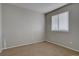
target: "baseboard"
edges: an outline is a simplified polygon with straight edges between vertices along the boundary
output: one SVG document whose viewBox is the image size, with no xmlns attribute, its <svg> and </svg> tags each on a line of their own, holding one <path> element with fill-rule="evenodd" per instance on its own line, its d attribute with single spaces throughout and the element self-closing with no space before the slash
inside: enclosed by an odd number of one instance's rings
<svg viewBox="0 0 79 59">
<path fill-rule="evenodd" d="M 18 46 L 7 47 L 2 50 L 4 50 L 13 48 L 22 46 L 27 45 L 38 43 L 42 42 L 44 41 L 38 41 L 34 42 L 25 44 L 17 45 Z"/>
<path fill-rule="evenodd" d="M 53 42 L 46 40 L 47 42 L 55 44 L 66 48 L 70 49 L 74 51 L 79 52 L 79 50 L 69 47 L 59 43 Z"/>
<path fill-rule="evenodd" d="M 45 41 L 51 43 L 64 47 L 70 49 L 74 51 L 75 51 L 79 52 L 79 50 L 66 46 L 62 44 L 58 43 L 52 41 L 52 42 L 47 40 Z M 9 47 L 3 49 L 3 50 L 13 48 L 22 46 L 27 45 L 38 43 L 42 42 L 44 41 L 36 41 L 38 42 L 34 42 L 27 44 L 20 45 Z M 1 49 L 0 54 L 2 51 Z"/>
</svg>

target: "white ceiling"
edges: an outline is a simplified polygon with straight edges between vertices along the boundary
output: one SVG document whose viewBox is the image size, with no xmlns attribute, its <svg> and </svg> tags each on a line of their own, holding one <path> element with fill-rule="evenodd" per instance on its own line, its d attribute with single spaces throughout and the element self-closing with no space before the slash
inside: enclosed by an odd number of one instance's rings
<svg viewBox="0 0 79 59">
<path fill-rule="evenodd" d="M 68 3 L 14 3 L 11 5 L 15 5 L 19 7 L 26 8 L 30 10 L 31 10 L 42 13 L 46 13 L 56 9 L 67 4 Z"/>
</svg>

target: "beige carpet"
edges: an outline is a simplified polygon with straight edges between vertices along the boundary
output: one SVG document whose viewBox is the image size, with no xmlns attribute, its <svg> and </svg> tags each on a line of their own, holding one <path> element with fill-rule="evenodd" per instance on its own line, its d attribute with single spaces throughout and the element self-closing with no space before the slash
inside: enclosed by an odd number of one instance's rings
<svg viewBox="0 0 79 59">
<path fill-rule="evenodd" d="M 66 48 L 50 43 L 46 42 L 39 42 L 41 43 L 37 43 L 23 46 L 18 47 L 5 50 L 0 54 L 3 56 L 78 56 L 79 54 L 79 52 L 76 52 Z"/>
</svg>

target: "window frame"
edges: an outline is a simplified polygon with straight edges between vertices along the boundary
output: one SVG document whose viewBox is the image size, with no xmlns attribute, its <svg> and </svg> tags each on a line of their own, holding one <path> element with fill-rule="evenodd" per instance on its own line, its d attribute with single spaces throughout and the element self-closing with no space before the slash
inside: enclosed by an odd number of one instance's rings
<svg viewBox="0 0 79 59">
<path fill-rule="evenodd" d="M 63 12 L 59 14 L 53 15 L 51 18 L 51 27 L 51 31 L 56 32 L 69 32 L 69 11 L 65 11 L 65 12 Z M 68 21 L 67 22 L 65 26 L 67 26 L 67 28 L 62 30 L 60 30 L 61 26 L 60 28 L 60 22 L 59 24 L 60 20 L 59 18 L 60 16 L 61 15 L 66 13 L 68 15 L 66 16 L 65 14 L 65 17 L 67 17 L 67 20 L 64 21 Z M 55 17 L 53 16 L 59 16 L 57 17 L 58 19 L 59 20 L 55 23 L 58 23 L 57 28 L 58 26 L 58 30 L 52 30 L 53 26 L 52 28 L 53 22 L 52 23 L 53 18 L 52 17 Z"/>
</svg>

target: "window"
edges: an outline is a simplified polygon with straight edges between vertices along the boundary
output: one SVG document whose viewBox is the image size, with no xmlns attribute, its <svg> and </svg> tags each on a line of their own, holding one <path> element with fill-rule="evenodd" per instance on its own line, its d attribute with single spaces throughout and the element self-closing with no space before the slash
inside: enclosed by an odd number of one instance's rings
<svg viewBox="0 0 79 59">
<path fill-rule="evenodd" d="M 54 15 L 56 16 L 52 16 L 52 25 L 51 30 L 56 31 L 58 31 L 58 15 Z"/>
<path fill-rule="evenodd" d="M 69 13 L 67 12 L 65 12 L 63 13 L 52 16 L 52 17 L 51 30 L 54 31 L 67 31 L 68 33 L 69 29 L 69 22 L 68 17 L 69 19 Z"/>
</svg>

